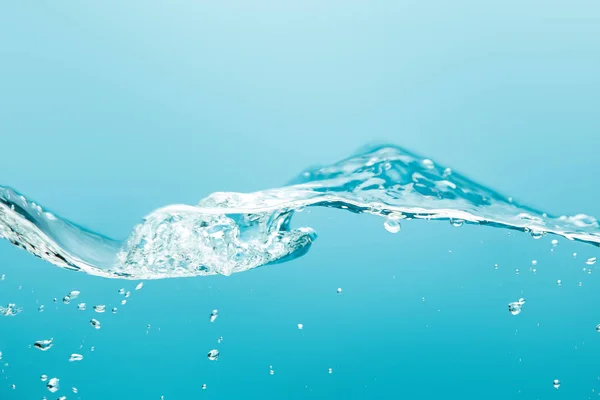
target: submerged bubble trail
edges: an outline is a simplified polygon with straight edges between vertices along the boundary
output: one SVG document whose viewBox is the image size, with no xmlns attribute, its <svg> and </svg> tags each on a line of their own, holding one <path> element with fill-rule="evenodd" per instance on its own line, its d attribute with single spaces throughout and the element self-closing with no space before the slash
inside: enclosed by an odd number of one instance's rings
<svg viewBox="0 0 600 400">
<path fill-rule="evenodd" d="M 317 206 L 343 209 L 351 212 L 370 214 L 385 218 L 384 227 L 392 233 L 400 231 L 400 219 L 446 220 L 455 226 L 478 224 L 529 232 L 536 239 L 552 234 L 587 243 L 600 245 L 600 228 L 597 220 L 587 215 L 553 216 L 517 202 L 433 161 L 396 146 L 387 145 L 367 149 L 337 163 L 306 170 L 287 186 L 251 193 L 213 193 L 195 205 L 170 205 L 154 211 L 135 227 L 127 240 L 117 241 L 87 230 L 46 211 L 10 188 L 0 186 L 0 236 L 35 255 L 60 267 L 106 277 L 142 280 L 217 274 L 228 275 L 266 265 L 292 260 L 306 253 L 316 238 L 315 232 L 309 228 L 291 229 L 291 220 L 295 211 Z M 72 291 L 68 300 L 75 298 Z"/>
</svg>

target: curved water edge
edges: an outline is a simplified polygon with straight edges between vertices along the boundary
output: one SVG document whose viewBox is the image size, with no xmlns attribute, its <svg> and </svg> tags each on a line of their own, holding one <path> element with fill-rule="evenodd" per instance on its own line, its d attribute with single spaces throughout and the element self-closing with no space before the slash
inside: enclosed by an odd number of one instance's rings
<svg viewBox="0 0 600 400">
<path fill-rule="evenodd" d="M 197 205 L 170 205 L 154 211 L 136 226 L 127 241 L 117 241 L 87 230 L 55 215 L 11 189 L 0 186 L 0 236 L 40 258 L 60 267 L 110 278 L 135 279 L 154 279 L 221 274 L 228 275 L 269 264 L 288 261 L 307 253 L 317 234 L 310 228 L 291 229 L 290 222 L 295 212 L 308 207 L 330 207 L 387 218 L 389 224 L 397 225 L 400 219 L 450 220 L 455 226 L 464 223 L 479 224 L 530 232 L 534 238 L 552 234 L 594 245 L 600 245 L 600 231 L 597 219 L 583 214 L 572 216 L 553 216 L 514 201 L 443 166 L 396 146 L 388 145 L 364 149 L 351 157 L 330 165 L 308 169 L 286 186 L 252 193 L 217 192 L 208 196 Z"/>
</svg>

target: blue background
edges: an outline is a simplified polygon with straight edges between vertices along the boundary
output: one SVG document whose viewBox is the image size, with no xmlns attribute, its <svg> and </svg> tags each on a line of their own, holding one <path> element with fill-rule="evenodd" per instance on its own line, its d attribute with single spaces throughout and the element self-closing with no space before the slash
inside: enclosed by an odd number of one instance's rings
<svg viewBox="0 0 600 400">
<path fill-rule="evenodd" d="M 192 204 L 214 191 L 252 191 L 282 185 L 308 165 L 337 161 L 371 140 L 392 142 L 423 154 L 521 201 L 557 213 L 600 215 L 596 182 L 600 91 L 600 5 L 595 1 L 403 1 L 37 2 L 19 1 L 0 4 L 0 184 L 12 186 L 54 212 L 94 230 L 122 240 L 149 211 L 170 203 Z M 0 318 L 0 351 L 4 352 L 0 389 L 1 399 L 52 398 L 38 378 L 41 373 L 59 377 L 67 398 L 95 399 L 284 398 L 489 398 L 586 398 L 600 387 L 596 275 L 583 272 L 586 258 L 598 254 L 596 248 L 563 242 L 551 253 L 550 237 L 536 242 L 522 234 L 471 226 L 457 229 L 443 223 L 408 222 L 397 236 L 387 233 L 377 218 L 319 209 L 296 218 L 321 234 L 311 253 L 299 260 L 234 276 L 148 282 L 121 308 L 118 288 L 134 289 L 135 282 L 111 281 L 60 270 L 0 242 L 0 303 L 17 302 L 25 311 L 15 318 Z M 88 325 L 93 303 L 117 304 L 120 312 L 95 315 L 103 324 L 97 332 Z M 523 296 L 529 299 L 521 315 L 512 317 L 505 305 Z M 27 347 L 35 340 L 55 337 L 55 347 L 45 353 Z M 83 295 L 68 306 L 51 303 L 76 288 Z M 81 363 L 67 363 L 69 354 L 80 351 L 86 356 Z M 205 353 L 218 347 L 222 358 L 211 364 Z M 222 313 L 213 325 L 207 319 L 214 307 Z M 528 270 L 532 258 L 539 261 L 536 276 Z M 88 312 L 77 311 L 74 303 L 88 302 Z M 558 391 L 551 386 L 556 377 L 564 383 Z M 79 395 L 69 394 L 69 386 L 78 386 Z M 37 313 L 37 302 L 46 306 L 45 313 Z"/>
</svg>

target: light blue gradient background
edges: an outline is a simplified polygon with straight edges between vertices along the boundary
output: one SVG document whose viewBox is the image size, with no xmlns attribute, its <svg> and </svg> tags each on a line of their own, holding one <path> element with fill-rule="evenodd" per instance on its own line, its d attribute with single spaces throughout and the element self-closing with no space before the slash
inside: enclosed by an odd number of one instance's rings
<svg viewBox="0 0 600 400">
<path fill-rule="evenodd" d="M 0 8 L 0 184 L 12 186 L 62 216 L 116 238 L 125 238 L 140 218 L 161 205 L 194 202 L 214 191 L 252 191 L 282 185 L 308 165 L 335 161 L 374 139 L 407 147 L 525 202 L 552 212 L 600 215 L 597 150 L 600 144 L 600 4 L 596 1 L 329 1 L 170 1 L 43 2 L 5 1 Z M 600 390 L 597 276 L 583 273 L 584 258 L 600 254 L 596 248 L 564 242 L 551 254 L 550 238 L 534 241 L 524 235 L 478 227 L 453 228 L 441 223 L 408 222 L 397 236 L 385 232 L 379 219 L 326 210 L 298 215 L 298 222 L 316 228 L 320 235 L 310 254 L 299 260 L 234 276 L 149 282 L 121 308 L 118 288 L 133 289 L 135 282 L 111 281 L 60 270 L 0 242 L 0 272 L 8 276 L 0 285 L 0 303 L 15 302 L 26 310 L 16 318 L 0 318 L 0 348 L 8 365 L 0 377 L 0 399 L 54 398 L 38 379 L 42 373 L 61 378 L 62 394 L 71 399 L 259 399 L 436 399 L 587 398 Z M 120 313 L 96 315 L 103 327 L 95 332 L 87 323 L 94 313 L 51 303 L 73 289 L 82 290 L 81 302 L 116 304 Z M 521 316 L 510 317 L 505 305 L 523 295 L 529 300 Z M 57 345 L 46 354 L 28 347 L 34 340 L 54 337 Z M 83 362 L 66 362 L 84 339 Z M 218 346 L 223 356 L 214 364 L 205 359 L 207 351 Z M 214 325 L 207 322 L 213 307 L 222 313 Z M 539 260 L 537 276 L 528 271 L 531 259 Z M 46 313 L 36 313 L 36 300 L 46 305 Z M 564 383 L 558 392 L 551 385 L 556 377 Z M 69 386 L 78 386 L 80 395 L 69 394 Z"/>
</svg>

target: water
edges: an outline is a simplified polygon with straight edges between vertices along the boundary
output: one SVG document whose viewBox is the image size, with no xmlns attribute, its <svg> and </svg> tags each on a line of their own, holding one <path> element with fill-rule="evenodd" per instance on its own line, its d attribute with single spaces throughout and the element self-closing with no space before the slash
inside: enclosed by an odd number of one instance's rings
<svg viewBox="0 0 600 400">
<path fill-rule="evenodd" d="M 325 399 L 591 399 L 600 393 L 598 289 L 598 226 L 592 216 L 599 217 L 597 181 L 598 125 L 600 10 L 593 2 L 349 2 L 180 2 L 168 7 L 125 0 L 117 5 L 100 2 L 31 4 L 6 1 L 0 16 L 0 59 L 0 138 L 1 230 L 10 240 L 0 240 L 0 399 L 7 399 Z M 52 338 L 52 346 L 43 352 L 34 343 Z M 520 303 L 520 312 L 513 316 L 507 305 Z M 211 349 L 220 352 L 216 361 L 207 358 Z"/>
<path fill-rule="evenodd" d="M 334 208 L 386 217 L 384 227 L 388 232 L 399 233 L 401 219 L 448 220 L 453 227 L 461 227 L 465 222 L 526 231 L 536 240 L 550 234 L 595 245 L 600 244 L 600 231 L 597 219 L 584 214 L 553 216 L 518 203 L 457 173 L 448 173 L 448 168 L 399 147 L 387 145 L 365 150 L 335 164 L 306 170 L 289 186 L 252 193 L 213 193 L 196 206 L 172 205 L 161 208 L 146 216 L 125 241 L 118 241 L 84 229 L 50 212 L 11 189 L 0 187 L 0 237 L 59 267 L 111 278 L 154 279 L 222 274 L 227 276 L 265 265 L 294 259 L 306 253 L 316 238 L 316 233 L 310 227 L 290 229 L 294 211 L 317 206 Z M 72 300 L 68 294 L 62 300 L 66 305 Z M 586 263 L 592 266 L 597 260 L 591 257 Z M 104 312 L 103 306 L 95 306 L 96 312 Z M 134 289 L 140 290 L 144 283 L 139 283 Z"/>
</svg>

